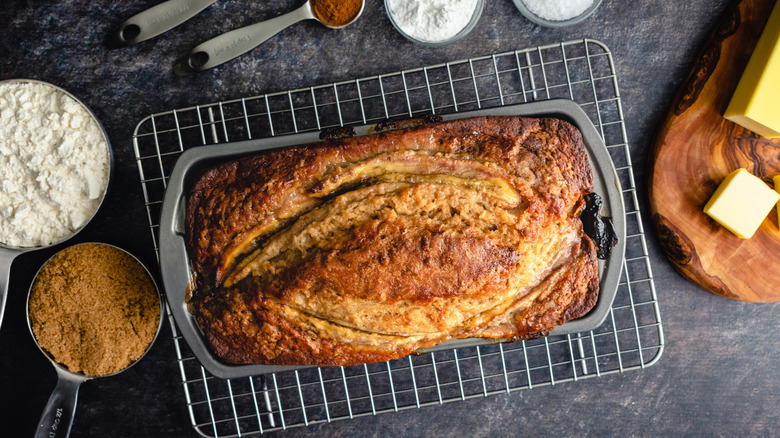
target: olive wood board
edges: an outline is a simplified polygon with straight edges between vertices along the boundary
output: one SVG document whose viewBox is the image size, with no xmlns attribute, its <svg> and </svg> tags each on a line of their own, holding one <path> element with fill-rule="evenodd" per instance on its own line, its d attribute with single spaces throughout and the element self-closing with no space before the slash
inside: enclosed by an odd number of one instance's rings
<svg viewBox="0 0 780 438">
<path fill-rule="evenodd" d="M 752 238 L 742 240 L 703 213 L 703 208 L 725 176 L 735 169 L 743 167 L 772 186 L 771 178 L 780 173 L 780 139 L 763 138 L 722 117 L 775 3 L 775 0 L 744 0 L 735 2 L 728 10 L 709 38 L 691 72 L 676 96 L 656 139 L 650 163 L 649 193 L 652 222 L 666 256 L 683 276 L 707 291 L 735 300 L 754 302 L 774 302 L 780 300 L 780 284 L 778 280 L 780 245 L 777 212 L 773 209 Z"/>
<path fill-rule="evenodd" d="M 174 166 L 163 201 L 160 224 L 160 257 L 162 278 L 168 302 L 180 333 L 202 366 L 213 375 L 222 378 L 237 378 L 302 368 L 306 366 L 231 365 L 221 361 L 212 354 L 194 317 L 188 311 L 186 301 L 187 290 L 192 283 L 191 268 L 184 241 L 184 212 L 186 208 L 186 196 L 193 181 L 204 168 L 228 160 L 269 149 L 311 143 L 319 140 L 319 132 L 306 132 L 297 134 L 211 146 L 194 147 L 183 152 Z M 618 240 L 608 260 L 599 260 L 600 291 L 596 306 L 584 317 L 567 322 L 549 334 L 562 335 L 590 331 L 599 327 L 608 315 L 617 292 L 625 257 L 626 224 L 622 193 L 617 174 L 608 151 L 590 119 L 578 104 L 569 100 L 547 100 L 536 102 L 444 115 L 443 120 L 482 116 L 556 117 L 570 122 L 580 129 L 593 172 L 594 191 L 601 196 L 603 203 L 602 216 L 611 217 Z M 488 344 L 495 341 L 480 339 L 454 339 L 420 351 L 420 353 Z M 364 135 L 372 132 L 374 125 L 355 127 L 356 135 Z"/>
</svg>

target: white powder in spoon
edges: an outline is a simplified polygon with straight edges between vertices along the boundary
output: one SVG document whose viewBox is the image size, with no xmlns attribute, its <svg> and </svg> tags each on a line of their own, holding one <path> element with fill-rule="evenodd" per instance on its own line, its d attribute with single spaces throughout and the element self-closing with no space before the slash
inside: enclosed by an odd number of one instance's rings
<svg viewBox="0 0 780 438">
<path fill-rule="evenodd" d="M 438 42 L 445 41 L 455 36 L 468 25 L 475 11 L 478 0 L 389 0 L 388 5 L 391 13 L 397 25 L 403 32 L 416 39 L 427 42 Z"/>
<path fill-rule="evenodd" d="M 571 19 L 582 14 L 593 4 L 594 0 L 522 0 L 526 7 L 533 13 L 541 18 L 552 21 L 561 21 Z"/>
<path fill-rule="evenodd" d="M 101 127 L 84 106 L 59 89 L 44 83 L 11 81 L 0 84 L 0 243 L 15 247 L 29 247 L 44 246 L 64 240 L 85 224 L 99 207 L 108 180 L 109 168 L 108 148 Z"/>
</svg>

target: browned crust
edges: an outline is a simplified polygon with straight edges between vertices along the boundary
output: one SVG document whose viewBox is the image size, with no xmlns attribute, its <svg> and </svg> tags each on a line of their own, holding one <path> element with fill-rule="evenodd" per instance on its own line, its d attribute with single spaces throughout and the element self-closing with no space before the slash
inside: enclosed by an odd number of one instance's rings
<svg viewBox="0 0 780 438">
<path fill-rule="evenodd" d="M 204 331 L 215 355 L 228 363 L 245 364 L 339 366 L 387 361 L 411 354 L 420 349 L 431 347 L 447 339 L 436 338 L 415 344 L 399 343 L 390 348 L 376 349 L 361 348 L 352 344 L 335 342 L 301 320 L 281 317 L 278 312 L 260 305 L 255 307 L 245 301 L 248 296 L 236 288 L 227 292 L 227 300 L 212 296 L 205 298 L 198 308 L 197 318 L 202 327 L 210 328 Z M 499 332 L 501 336 L 486 336 L 493 339 L 527 340 L 547 335 L 554 328 L 568 321 L 584 316 L 595 306 L 598 295 L 597 263 L 594 246 L 586 236 L 576 250 L 585 256 L 585 261 L 574 266 L 565 274 L 565 280 L 557 284 L 553 293 L 514 316 L 512 325 Z M 476 330 L 457 334 L 452 338 L 486 337 L 484 332 Z"/>
<path fill-rule="evenodd" d="M 566 184 L 585 193 L 592 191 L 592 176 L 579 131 L 569 123 L 558 119 L 537 119 L 513 117 L 481 117 L 334 141 L 328 141 L 282 149 L 227 163 L 207 170 L 192 188 L 186 214 L 186 233 L 188 250 L 196 271 L 202 274 L 218 271 L 216 255 L 231 246 L 231 242 L 240 241 L 242 231 L 258 224 L 266 212 L 273 212 L 283 206 L 292 188 L 298 185 L 311 187 L 327 171 L 329 166 L 404 148 L 403 136 L 413 132 L 415 137 L 438 139 L 436 144 L 430 144 L 430 149 L 456 155 L 469 156 L 501 164 L 511 172 L 524 163 L 517 156 L 534 155 L 540 160 L 549 159 L 560 167 Z M 467 137 L 473 141 L 461 141 Z"/>
<path fill-rule="evenodd" d="M 344 365 L 391 360 L 454 337 L 474 337 L 528 339 L 546 333 L 565 322 L 585 315 L 595 304 L 599 290 L 596 254 L 593 243 L 584 235 L 578 216 L 584 195 L 593 191 L 590 167 L 579 130 L 559 119 L 534 119 L 514 117 L 483 117 L 442 123 L 362 137 L 322 142 L 264 153 L 211 168 L 194 185 L 187 204 L 186 229 L 188 251 L 199 279 L 192 298 L 192 310 L 215 355 L 228 363 L 289 365 L 293 364 Z M 357 297 L 391 303 L 413 300 L 423 303 L 438 299 L 458 300 L 460 279 L 479 278 L 485 283 L 474 293 L 484 297 L 506 289 L 505 273 L 523 257 L 516 248 L 498 245 L 491 249 L 490 239 L 470 241 L 467 233 L 460 235 L 435 227 L 415 230 L 413 237 L 405 229 L 379 230 L 393 224 L 392 220 L 355 229 L 351 238 L 320 254 L 268 284 L 259 284 L 251 277 L 227 288 L 220 285 L 226 270 L 222 256 L 276 212 L 283 211 L 296 193 L 308 193 L 337 167 L 384 153 L 410 149 L 410 145 L 431 154 L 439 153 L 491 163 L 519 180 L 532 171 L 534 182 L 530 187 L 515 185 L 521 196 L 532 196 L 523 228 L 519 223 L 517 232 L 527 240 L 544 237 L 551 221 L 562 221 L 575 228 L 579 241 L 571 247 L 567 263 L 554 269 L 537 288 L 538 297 L 533 302 L 484 322 L 417 339 L 373 333 L 356 333 L 362 342 L 344 342 L 331 335 L 339 324 L 324 330 L 321 325 L 333 322 L 292 315 L 290 293 L 310 287 L 310 282 L 327 282 L 328 287 L 342 288 Z M 440 260 L 427 267 L 416 261 L 435 254 Z M 389 233 L 398 241 L 382 246 L 378 236 Z M 381 338 L 381 347 L 371 346 L 366 339 Z M 416 270 L 412 273 L 403 272 L 394 262 Z M 361 281 L 367 272 L 377 281 Z"/>
</svg>

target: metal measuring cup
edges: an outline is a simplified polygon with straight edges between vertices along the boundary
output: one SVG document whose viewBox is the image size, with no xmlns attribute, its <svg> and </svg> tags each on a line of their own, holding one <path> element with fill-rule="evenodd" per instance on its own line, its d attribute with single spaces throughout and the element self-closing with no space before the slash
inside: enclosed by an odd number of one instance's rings
<svg viewBox="0 0 780 438">
<path fill-rule="evenodd" d="M 59 252 L 48 259 L 37 272 L 29 288 L 26 305 L 27 323 L 29 331 L 38 348 L 54 366 L 58 377 L 57 383 L 43 411 L 35 434 L 35 438 L 53 438 L 69 436 L 70 431 L 75 414 L 79 389 L 81 384 L 91 379 L 114 376 L 130 368 L 141 360 L 149 351 L 159 335 L 162 325 L 165 307 L 163 298 L 158 285 L 154 278 L 146 267 L 138 258 L 126 251 L 113 245 L 93 242 L 79 244 L 94 244 L 112 247 L 128 255 L 141 267 L 153 284 L 159 302 L 160 314 L 158 324 L 155 335 L 142 355 L 128 366 L 113 373 L 99 376 L 88 376 L 71 372 L 55 361 L 53 357 L 45 350 L 39 344 L 32 327 L 30 315 L 30 300 L 34 286 L 41 271 Z"/>
<path fill-rule="evenodd" d="M 91 216 L 82 226 L 60 240 L 47 245 L 32 247 L 16 247 L 7 245 L 0 242 L 0 327 L 2 323 L 6 299 L 9 287 L 11 266 L 15 258 L 23 253 L 48 248 L 64 242 L 70 239 L 83 230 L 86 226 L 96 215 L 105 200 L 112 179 L 114 168 L 114 162 L 112 150 L 108 136 L 103 126 L 92 111 L 82 102 L 70 93 L 63 89 L 55 85 L 42 81 L 26 79 L 11 79 L 0 81 L 0 86 L 11 83 L 31 83 L 40 84 L 51 87 L 68 96 L 77 102 L 86 110 L 99 126 L 106 144 L 108 161 L 108 167 L 107 184 L 101 195 L 99 204 Z"/>
<path fill-rule="evenodd" d="M 305 4 L 293 11 L 286 14 L 225 33 L 198 45 L 187 54 L 177 60 L 174 66 L 174 72 L 178 75 L 186 75 L 212 68 L 237 57 L 253 49 L 291 25 L 303 20 L 312 19 L 317 21 L 331 29 L 339 29 L 345 27 L 354 22 L 362 15 L 365 5 L 365 0 L 361 1 L 360 9 L 352 19 L 343 25 L 332 26 L 317 17 L 312 7 L 312 0 L 308 0 Z"/>
</svg>

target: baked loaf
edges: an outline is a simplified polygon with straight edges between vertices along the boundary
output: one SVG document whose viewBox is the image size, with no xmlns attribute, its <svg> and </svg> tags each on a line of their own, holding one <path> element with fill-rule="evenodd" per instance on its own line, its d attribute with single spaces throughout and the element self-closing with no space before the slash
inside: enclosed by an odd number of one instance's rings
<svg viewBox="0 0 780 438">
<path fill-rule="evenodd" d="M 196 278 L 188 304 L 216 356 L 229 364 L 346 365 L 392 360 L 452 338 L 526 339 L 542 336 L 566 321 L 585 315 L 595 304 L 599 290 L 597 258 L 593 243 L 584 233 L 580 217 L 584 196 L 592 191 L 592 175 L 579 130 L 562 120 L 485 116 L 271 151 L 221 164 L 205 171 L 193 186 L 187 202 L 186 239 Z"/>
</svg>

